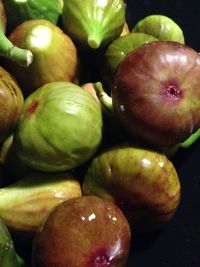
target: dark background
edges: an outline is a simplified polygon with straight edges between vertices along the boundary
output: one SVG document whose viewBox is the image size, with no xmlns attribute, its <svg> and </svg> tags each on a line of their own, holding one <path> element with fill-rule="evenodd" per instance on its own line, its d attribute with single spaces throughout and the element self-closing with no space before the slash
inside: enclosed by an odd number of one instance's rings
<svg viewBox="0 0 200 267">
<path fill-rule="evenodd" d="M 171 159 L 177 170 L 181 184 L 181 202 L 175 215 L 171 221 L 159 232 L 143 236 L 133 236 L 132 247 L 127 267 L 200 267 L 200 141 L 197 141 L 193 146 L 188 149 L 180 149 L 175 156 Z M 180 1 L 158 1 L 148 0 L 144 1 L 140 0 L 127 0 L 127 19 L 130 29 L 135 25 L 137 21 L 148 15 L 157 14 L 165 15 L 171 18 L 182 28 L 185 38 L 185 43 L 196 50 L 200 51 L 200 0 Z"/>
</svg>

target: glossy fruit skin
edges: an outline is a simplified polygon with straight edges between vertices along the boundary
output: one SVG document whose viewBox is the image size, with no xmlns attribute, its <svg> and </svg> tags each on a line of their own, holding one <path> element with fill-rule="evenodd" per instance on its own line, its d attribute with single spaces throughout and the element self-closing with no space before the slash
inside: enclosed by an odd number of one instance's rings
<svg viewBox="0 0 200 267">
<path fill-rule="evenodd" d="M 111 147 L 94 158 L 89 167 L 83 183 L 83 195 L 96 195 L 113 202 L 121 208 L 128 220 L 134 231 L 138 233 L 156 230 L 161 227 L 172 218 L 179 204 L 180 198 L 180 184 L 176 170 L 173 165 L 164 154 L 161 154 L 148 148 L 133 146 L 129 144 L 125 144 L 120 146 Z"/>
<path fill-rule="evenodd" d="M 0 67 L 0 145 L 6 139 L 8 135 L 12 132 L 18 121 L 21 113 L 24 101 L 24 98 L 21 90 L 14 78 L 10 75 L 11 74 L 4 69 L 5 68 Z"/>
<path fill-rule="evenodd" d="M 164 41 L 158 41 L 146 44 L 131 52 L 119 66 L 115 76 L 112 88 L 112 94 L 113 106 L 116 114 L 124 126 L 133 136 L 150 144 L 165 146 L 174 145 L 183 141 L 200 126 L 200 78 L 199 74 L 200 70 L 200 56 L 196 51 L 189 47 L 176 42 Z"/>
<path fill-rule="evenodd" d="M 128 33 L 127 35 L 121 36 L 113 41 L 106 49 L 104 55 L 104 64 L 102 72 L 103 72 L 103 76 L 104 80 L 107 80 L 106 84 L 108 84 L 110 89 L 111 87 L 112 81 L 117 68 L 120 63 L 124 60 L 128 53 L 132 52 L 134 50 L 145 43 L 151 42 L 155 41 L 159 40 L 150 35 L 143 33 Z"/>
<path fill-rule="evenodd" d="M 120 35 L 123 29 L 125 22 L 125 15 L 124 0 L 107 0 L 103 1 L 99 0 L 85 0 L 87 1 L 71 0 L 72 1 L 65 0 L 64 3 L 62 15 L 63 27 L 65 32 L 80 44 L 82 45 L 82 47 L 95 49 L 105 46 Z"/>
<path fill-rule="evenodd" d="M 9 37 L 12 42 L 19 47 L 28 49 L 32 52 L 34 59 L 31 65 L 27 68 L 20 67 L 15 63 L 7 62 L 8 69 L 15 77 L 23 91 L 24 95 L 28 95 L 46 83 L 57 81 L 64 81 L 77 82 L 79 74 L 79 63 L 77 50 L 73 42 L 69 36 L 63 33 L 63 32 L 60 28 L 49 21 L 41 19 L 32 20 L 26 21 L 13 30 Z"/>
<path fill-rule="evenodd" d="M 55 24 L 57 24 L 60 16 L 62 12 L 62 1 L 58 0 L 47 1 L 45 0 L 28 0 L 24 1 L 6 0 L 1 1 L 3 2 L 5 9 L 7 17 L 9 17 L 8 23 L 7 27 L 9 32 L 13 31 L 17 26 L 25 21 L 35 19 L 45 19 L 50 21 Z"/>
<path fill-rule="evenodd" d="M 49 266 L 60 267 L 73 267 L 77 266 L 86 267 L 104 267 L 108 266 L 113 267 L 120 267 L 125 266 L 130 247 L 130 242 L 131 234 L 129 225 L 126 219 L 120 209 L 109 201 L 93 196 L 84 196 L 82 197 L 73 199 L 65 202 L 54 209 L 47 219 L 42 225 L 38 231 L 33 241 L 32 262 L 34 267 L 45 267 Z"/>
<path fill-rule="evenodd" d="M 14 134 L 14 143 L 17 152 L 21 160 L 26 164 L 36 169 L 53 172 L 69 170 L 74 168 L 82 164 L 91 158 L 96 152 L 101 142 L 102 136 L 102 115 L 101 108 L 92 95 L 77 85 L 67 82 L 55 82 L 44 85 L 33 93 L 25 100 L 24 107 L 22 114 Z"/>
<path fill-rule="evenodd" d="M 131 31 L 132 32 L 141 32 L 149 34 L 162 41 L 175 41 L 180 43 L 183 44 L 185 43 L 184 36 L 183 32 L 179 25 L 172 19 L 166 16 L 162 15 L 150 15 L 146 17 L 137 22 L 136 24 Z"/>
</svg>

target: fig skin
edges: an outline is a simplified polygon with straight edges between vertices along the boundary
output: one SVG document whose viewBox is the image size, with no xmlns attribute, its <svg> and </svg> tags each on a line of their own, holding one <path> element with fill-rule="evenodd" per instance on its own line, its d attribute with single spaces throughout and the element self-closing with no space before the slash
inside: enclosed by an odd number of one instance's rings
<svg viewBox="0 0 200 267">
<path fill-rule="evenodd" d="M 83 48 L 90 49 L 88 50 L 102 48 L 112 42 L 115 38 L 119 37 L 123 29 L 125 22 L 125 9 L 123 0 L 107 0 L 103 1 L 95 0 L 85 0 L 87 1 L 71 0 L 72 1 L 65 0 L 64 3 L 62 15 L 63 28 L 66 33 Z"/>
<path fill-rule="evenodd" d="M 23 108 L 24 98 L 21 90 L 14 78 L 10 75 L 11 74 L 4 69 L 5 68 L 0 67 L 0 144 L 2 144 L 9 134 L 12 132 L 18 121 Z"/>
<path fill-rule="evenodd" d="M 26 69 L 19 66 L 12 62 L 6 62 L 8 70 L 12 73 L 18 82 L 25 96 L 27 96 L 38 88 L 47 83 L 57 81 L 68 81 L 77 83 L 79 78 L 79 70 L 80 64 L 76 47 L 70 37 L 61 30 L 60 28 L 49 21 L 42 19 L 35 19 L 26 21 L 16 27 L 9 36 L 9 38 L 13 43 L 19 47 L 28 49 L 32 52 L 34 59 L 31 65 Z"/>
<path fill-rule="evenodd" d="M 91 163 L 86 173 L 82 188 L 84 195 L 95 195 L 111 201 L 117 205 L 118 205 L 125 215 L 134 231 L 139 233 L 143 233 L 159 229 L 164 226 L 167 222 L 171 220 L 180 202 L 180 182 L 175 168 L 170 160 L 165 155 L 143 147 L 135 146 L 128 144 L 123 144 L 125 145 L 111 147 L 95 157 Z"/>
<path fill-rule="evenodd" d="M 113 267 L 120 267 L 125 266 L 130 248 L 131 231 L 128 223 L 125 217 L 119 208 L 109 201 L 93 196 L 82 196 L 84 197 L 75 198 L 64 202 L 55 208 L 38 230 L 33 241 L 32 258 L 33 267 L 47 267 L 51 266 L 58 267 L 73 267 L 77 266 L 86 267 L 108 266 Z"/>
<path fill-rule="evenodd" d="M 134 137 L 144 141 L 149 144 L 165 146 L 169 146 L 179 144 L 185 140 L 196 130 L 200 127 L 200 75 L 200 56 L 196 51 L 189 47 L 176 42 L 166 41 L 157 41 L 143 45 L 129 54 L 119 66 L 115 75 L 112 90 L 113 107 L 116 115 L 127 130 Z"/>
<path fill-rule="evenodd" d="M 184 36 L 183 32 L 179 25 L 172 19 L 166 16 L 162 15 L 150 15 L 138 21 L 131 31 L 132 32 L 140 32 L 149 34 L 162 41 L 174 41 L 183 44 L 185 43 Z"/>
<path fill-rule="evenodd" d="M 103 125 L 101 108 L 92 95 L 79 86 L 68 82 L 53 82 L 45 85 L 38 89 L 25 100 L 22 114 L 15 130 L 13 142 L 19 157 L 24 163 L 33 168 L 44 171 L 50 172 L 54 172 L 70 170 L 81 165 L 94 156 L 100 145 L 102 138 L 102 129 Z"/>
</svg>

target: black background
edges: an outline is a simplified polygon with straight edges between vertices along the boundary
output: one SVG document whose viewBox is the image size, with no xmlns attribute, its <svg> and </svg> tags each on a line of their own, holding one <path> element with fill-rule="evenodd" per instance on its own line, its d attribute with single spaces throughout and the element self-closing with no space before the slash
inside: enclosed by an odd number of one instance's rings
<svg viewBox="0 0 200 267">
<path fill-rule="evenodd" d="M 181 201 L 176 213 L 171 221 L 157 233 L 143 236 L 133 236 L 132 247 L 127 267 L 200 267 L 200 141 L 197 141 L 193 146 L 188 149 L 180 149 L 172 160 L 177 170 L 180 179 L 181 187 Z M 200 51 L 200 0 L 180 1 L 154 1 L 148 0 L 144 1 L 140 0 L 127 0 L 127 20 L 130 29 L 134 26 L 137 21 L 148 15 L 157 14 L 165 15 L 171 18 L 182 28 L 185 38 L 185 43 L 194 49 Z"/>
</svg>

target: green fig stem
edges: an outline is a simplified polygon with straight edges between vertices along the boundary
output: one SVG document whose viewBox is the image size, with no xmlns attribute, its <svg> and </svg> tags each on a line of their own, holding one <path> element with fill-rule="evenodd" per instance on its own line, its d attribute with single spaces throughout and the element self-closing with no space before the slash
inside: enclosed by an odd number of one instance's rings
<svg viewBox="0 0 200 267">
<path fill-rule="evenodd" d="M 17 254 L 16 255 L 17 263 L 18 263 L 17 267 L 27 267 L 27 263 Z"/>
<path fill-rule="evenodd" d="M 180 146 L 184 148 L 188 148 L 200 138 L 200 127 L 199 129 L 189 136 L 185 141 L 180 144 Z"/>
<path fill-rule="evenodd" d="M 2 25 L 0 25 L 0 56 L 4 56 L 4 57 L 9 59 L 24 67 L 28 67 L 32 62 L 33 58 L 32 52 L 29 50 L 19 48 L 13 45 L 11 41 L 6 37 Z"/>
<path fill-rule="evenodd" d="M 98 97 L 100 102 L 104 108 L 108 111 L 110 112 L 108 113 L 112 113 L 114 112 L 113 110 L 112 97 L 109 96 L 104 90 L 101 82 L 98 82 L 94 83 L 94 88 L 96 92 L 97 96 Z"/>
</svg>

